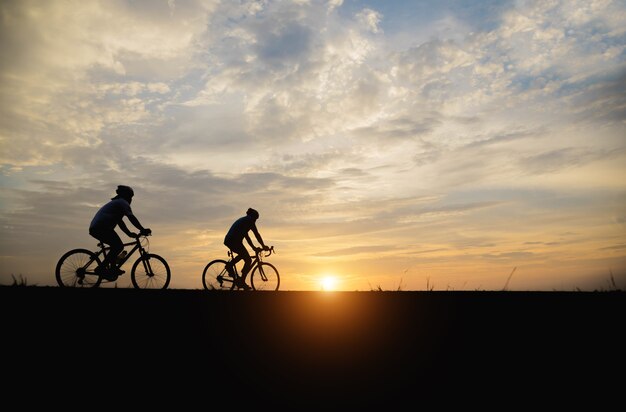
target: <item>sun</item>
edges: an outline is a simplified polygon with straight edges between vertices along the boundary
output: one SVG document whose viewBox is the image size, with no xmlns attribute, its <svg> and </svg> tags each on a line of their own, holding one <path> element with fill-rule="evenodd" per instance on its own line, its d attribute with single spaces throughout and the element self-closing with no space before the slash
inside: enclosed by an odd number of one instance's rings
<svg viewBox="0 0 626 412">
<path fill-rule="evenodd" d="M 331 291 L 335 290 L 337 282 L 335 277 L 333 276 L 326 276 L 322 278 L 321 282 L 322 290 L 325 291 Z"/>
</svg>

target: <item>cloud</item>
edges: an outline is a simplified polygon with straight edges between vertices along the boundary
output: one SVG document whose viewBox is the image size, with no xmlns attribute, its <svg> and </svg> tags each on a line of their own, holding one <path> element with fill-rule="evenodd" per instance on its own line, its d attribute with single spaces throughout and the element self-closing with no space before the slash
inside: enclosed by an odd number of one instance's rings
<svg viewBox="0 0 626 412">
<path fill-rule="evenodd" d="M 392 144 L 393 140 L 403 140 L 407 139 L 418 140 L 420 136 L 429 135 L 443 121 L 435 114 L 431 113 L 427 113 L 425 117 L 420 119 L 406 115 L 401 117 L 382 120 L 372 125 L 364 127 L 358 127 L 351 132 L 362 139 L 367 139 L 376 140 L 385 145 Z"/>
<path fill-rule="evenodd" d="M 575 168 L 593 161 L 608 158 L 624 152 L 624 149 L 617 151 L 607 152 L 589 149 L 569 148 L 563 148 L 520 159 L 520 167 L 525 171 L 532 174 L 541 174 L 557 172 L 567 168 Z"/>
<path fill-rule="evenodd" d="M 4 163 L 28 165 L 60 162 L 65 148 L 97 145 L 109 128 L 145 121 L 147 124 L 154 115 L 159 116 L 157 107 L 170 87 L 163 81 L 136 77 L 129 82 L 113 81 L 117 77 L 129 74 L 128 67 L 139 61 L 161 62 L 160 67 L 168 66 L 173 60 L 179 60 L 179 64 L 189 59 L 191 39 L 202 30 L 202 15 L 210 12 L 205 7 L 176 7 L 176 12 L 172 14 L 168 8 L 154 7 L 144 3 L 105 2 L 74 3 L 71 8 L 65 3 L 3 2 L 2 55 L 0 92 L 3 146 L 7 149 L 0 160 Z"/>
<path fill-rule="evenodd" d="M 508 252 L 504 253 L 492 253 L 483 255 L 484 258 L 489 259 L 500 259 L 513 260 L 519 262 L 523 262 L 534 257 L 534 254 L 531 252 Z"/>
<path fill-rule="evenodd" d="M 378 12 L 369 8 L 365 8 L 357 13 L 356 17 L 359 22 L 364 25 L 367 29 L 373 33 L 378 33 L 382 31 L 379 27 L 380 22 L 383 16 Z"/>
<path fill-rule="evenodd" d="M 382 246 L 360 246 L 358 247 L 353 247 L 319 253 L 314 254 L 313 256 L 322 257 L 326 257 L 347 256 L 363 254 L 369 254 L 375 252 L 393 251 L 395 248 L 391 248 Z"/>
<path fill-rule="evenodd" d="M 281 68 L 285 65 L 291 65 L 296 61 L 301 60 L 303 56 L 307 56 L 311 45 L 312 32 L 305 26 L 291 23 L 281 28 L 279 32 L 275 29 L 264 36 L 257 36 L 257 42 L 254 47 L 259 63 L 266 64 L 274 68 Z"/>
</svg>

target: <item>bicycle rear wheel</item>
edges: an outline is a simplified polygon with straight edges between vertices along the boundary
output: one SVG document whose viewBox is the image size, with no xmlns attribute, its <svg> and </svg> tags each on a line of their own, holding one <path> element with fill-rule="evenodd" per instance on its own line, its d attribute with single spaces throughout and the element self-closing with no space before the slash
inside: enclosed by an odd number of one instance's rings
<svg viewBox="0 0 626 412">
<path fill-rule="evenodd" d="M 202 282 L 205 290 L 231 290 L 235 288 L 234 280 L 228 273 L 226 269 L 227 260 L 217 259 L 208 263 L 204 269 L 202 276 Z"/>
<path fill-rule="evenodd" d="M 254 268 L 250 280 L 253 290 L 264 291 L 278 291 L 280 284 L 280 277 L 277 268 L 268 262 L 262 262 Z"/>
<path fill-rule="evenodd" d="M 150 253 L 147 253 L 137 259 L 133 265 L 131 272 L 131 280 L 135 289 L 166 289 L 169 284 L 171 276 L 170 268 L 165 259 L 158 255 Z"/>
<path fill-rule="evenodd" d="M 84 288 L 98 287 L 102 281 L 101 277 L 95 274 L 94 271 L 101 263 L 99 259 L 95 253 L 86 249 L 73 249 L 64 254 L 59 260 L 55 269 L 55 277 L 57 282 L 60 287 L 86 287 Z"/>
</svg>

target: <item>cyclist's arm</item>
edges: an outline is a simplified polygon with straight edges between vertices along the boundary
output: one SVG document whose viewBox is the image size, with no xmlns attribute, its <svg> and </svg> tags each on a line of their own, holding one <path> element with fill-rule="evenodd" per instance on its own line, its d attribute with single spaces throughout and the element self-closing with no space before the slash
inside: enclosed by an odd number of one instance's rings
<svg viewBox="0 0 626 412">
<path fill-rule="evenodd" d="M 120 221 L 118 225 L 123 232 L 130 237 L 136 237 L 136 235 L 128 229 L 128 228 L 125 223 L 121 220 Z"/>
<path fill-rule="evenodd" d="M 132 214 L 127 215 L 127 216 L 130 221 L 136 228 L 140 230 L 141 233 L 143 233 L 150 230 L 143 227 L 137 218 Z"/>
<path fill-rule="evenodd" d="M 261 246 L 263 249 L 267 249 L 267 247 L 264 242 L 256 226 L 252 229 L 254 233 L 256 238 L 261 245 Z"/>
<path fill-rule="evenodd" d="M 249 235 L 246 232 L 245 237 L 245 238 L 250 247 L 254 250 L 256 250 L 256 246 L 253 243 Z"/>
</svg>

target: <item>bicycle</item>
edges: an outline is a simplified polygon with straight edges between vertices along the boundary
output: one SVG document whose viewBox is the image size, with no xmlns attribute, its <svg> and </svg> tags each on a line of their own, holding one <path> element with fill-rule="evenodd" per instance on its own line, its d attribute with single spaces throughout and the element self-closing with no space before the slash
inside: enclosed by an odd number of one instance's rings
<svg viewBox="0 0 626 412">
<path fill-rule="evenodd" d="M 252 290 L 265 291 L 278 291 L 280 284 L 280 276 L 276 267 L 270 263 L 262 261 L 264 257 L 269 257 L 272 253 L 276 253 L 273 246 L 266 250 L 269 252 L 263 256 L 262 253 L 263 249 L 256 249 L 252 264 L 250 271 L 250 282 Z M 236 286 L 235 281 L 240 276 L 236 265 L 233 267 L 234 271 L 234 277 L 229 274 L 226 268 L 227 263 L 230 263 L 233 259 L 233 253 L 229 250 L 228 252 L 229 260 L 216 259 L 208 263 L 204 269 L 202 276 L 202 282 L 205 290 L 233 290 Z"/>
<path fill-rule="evenodd" d="M 61 257 L 56 266 L 55 275 L 58 285 L 62 287 L 99 287 L 102 282 L 113 282 L 118 279 L 110 281 L 94 272 L 111 248 L 101 242 L 97 244 L 99 250 L 93 251 L 81 248 L 70 250 Z M 149 234 L 137 236 L 132 242 L 124 243 L 124 246 L 134 246 L 125 256 L 122 251 L 116 260 L 115 267 L 120 268 L 138 250 L 139 256 L 132 266 L 130 276 L 134 289 L 166 289 L 169 285 L 171 274 L 170 268 L 165 259 L 158 255 L 148 252 L 148 246 L 142 245 L 142 240 L 146 241 Z"/>
</svg>

